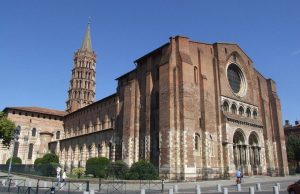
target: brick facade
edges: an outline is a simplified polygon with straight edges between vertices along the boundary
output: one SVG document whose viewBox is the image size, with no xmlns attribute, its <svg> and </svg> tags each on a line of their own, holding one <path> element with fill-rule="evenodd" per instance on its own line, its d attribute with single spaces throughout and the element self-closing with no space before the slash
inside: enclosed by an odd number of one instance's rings
<svg viewBox="0 0 300 194">
<path fill-rule="evenodd" d="M 238 167 L 246 175 L 288 175 L 288 169 L 283 128 L 280 101 L 277 95 L 275 82 L 262 76 L 253 66 L 253 62 L 237 44 L 225 43 L 217 43 L 211 44 L 192 41 L 188 37 L 177 36 L 170 38 L 169 42 L 135 61 L 135 69 L 117 78 L 118 84 L 115 94 L 95 102 L 91 98 L 83 107 L 77 104 L 82 98 L 72 99 L 72 93 L 76 91 L 81 93 L 89 89 L 93 95 L 96 88 L 76 87 L 76 82 L 79 78 L 76 73 L 81 67 L 76 53 L 67 107 L 68 114 L 64 116 L 64 138 L 58 141 L 52 141 L 49 145 L 51 151 L 59 154 L 61 164 L 68 169 L 79 166 L 84 166 L 86 161 L 89 157 L 104 156 L 113 161 L 122 160 L 130 165 L 141 159 L 149 160 L 158 168 L 161 175 L 173 179 L 207 179 L 218 178 L 227 173 L 233 175 Z M 83 60 L 91 59 L 91 72 L 95 73 L 95 54 L 87 44 L 85 52 L 80 49 L 80 55 Z M 72 105 L 71 101 L 77 102 Z"/>
</svg>

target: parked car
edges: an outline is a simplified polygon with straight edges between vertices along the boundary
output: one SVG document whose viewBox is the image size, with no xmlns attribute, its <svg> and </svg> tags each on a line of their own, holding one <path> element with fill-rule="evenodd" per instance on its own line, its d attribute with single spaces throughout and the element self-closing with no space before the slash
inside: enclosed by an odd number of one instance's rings
<svg viewBox="0 0 300 194">
<path fill-rule="evenodd" d="M 287 190 L 289 194 L 300 194 L 300 180 L 298 180 L 298 181 L 292 184 L 287 187 Z"/>
</svg>

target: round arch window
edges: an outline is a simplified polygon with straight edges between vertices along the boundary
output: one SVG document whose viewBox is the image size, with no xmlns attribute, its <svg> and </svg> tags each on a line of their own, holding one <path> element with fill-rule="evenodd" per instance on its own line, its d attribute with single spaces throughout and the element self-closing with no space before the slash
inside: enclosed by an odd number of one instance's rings
<svg viewBox="0 0 300 194">
<path fill-rule="evenodd" d="M 244 74 L 240 68 L 236 64 L 232 63 L 228 66 L 227 71 L 227 76 L 229 84 L 234 94 L 239 95 L 237 96 L 242 96 L 245 94 L 247 85 L 246 82 L 246 80 Z"/>
</svg>

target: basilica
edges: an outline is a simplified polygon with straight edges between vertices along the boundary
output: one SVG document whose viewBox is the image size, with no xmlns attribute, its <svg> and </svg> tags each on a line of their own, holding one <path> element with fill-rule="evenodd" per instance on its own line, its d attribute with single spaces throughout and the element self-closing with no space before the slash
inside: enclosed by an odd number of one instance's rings
<svg viewBox="0 0 300 194">
<path fill-rule="evenodd" d="M 89 24 L 88 26 L 82 45 L 74 54 L 73 66 L 66 104 L 66 111 L 51 110 L 37 107 L 8 107 L 3 110 L 11 120 L 21 127 L 21 136 L 20 141 L 13 151 L 15 156 L 20 156 L 26 164 L 32 164 L 35 158 L 39 157 L 48 152 L 56 153 L 59 157 L 61 165 L 68 170 L 80 166 L 84 167 L 87 160 L 91 157 L 103 156 L 112 161 L 122 160 L 130 165 L 141 159 L 149 160 L 158 170 L 160 174 L 170 179 L 210 179 L 219 178 L 226 174 L 233 175 L 238 168 L 247 176 L 258 175 L 283 176 L 288 175 L 287 159 L 280 101 L 276 89 L 276 84 L 272 79 L 266 78 L 254 67 L 253 62 L 245 52 L 235 43 L 216 42 L 211 44 L 195 41 L 183 36 L 170 37 L 166 43 L 134 61 L 135 69 L 116 78 L 117 84 L 116 93 L 99 100 L 95 100 L 97 55 L 92 46 Z M 0 147 L 0 153 L 9 152 Z M 8 157 L 7 153 L 1 162 L 5 162 Z"/>
</svg>

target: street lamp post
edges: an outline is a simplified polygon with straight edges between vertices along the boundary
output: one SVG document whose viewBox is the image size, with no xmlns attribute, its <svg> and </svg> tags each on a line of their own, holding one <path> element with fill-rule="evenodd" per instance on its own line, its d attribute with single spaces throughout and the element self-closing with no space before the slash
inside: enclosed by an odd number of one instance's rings
<svg viewBox="0 0 300 194">
<path fill-rule="evenodd" d="M 12 160 L 14 153 L 15 146 L 15 142 L 18 140 L 20 131 L 20 127 L 19 126 L 17 127 L 16 128 L 13 135 L 12 142 L 13 140 L 13 145 L 10 159 L 8 171 L 8 185 L 9 183 L 10 174 L 11 170 Z"/>
</svg>

